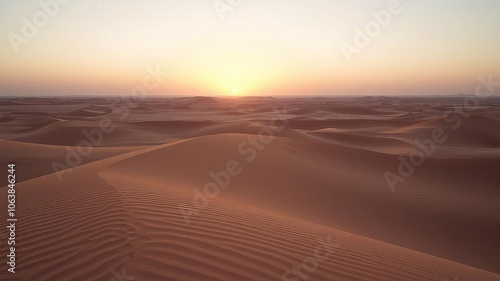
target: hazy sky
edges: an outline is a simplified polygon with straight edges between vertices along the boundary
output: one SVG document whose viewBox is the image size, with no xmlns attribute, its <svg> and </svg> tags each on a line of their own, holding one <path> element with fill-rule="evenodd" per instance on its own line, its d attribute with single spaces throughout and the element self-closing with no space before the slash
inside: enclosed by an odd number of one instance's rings
<svg viewBox="0 0 500 281">
<path fill-rule="evenodd" d="M 364 29 L 368 23 L 375 29 L 373 13 L 387 8 L 391 1 L 367 0 L 178 0 L 147 0 L 137 1 L 115 0 L 72 0 L 65 4 L 49 5 L 48 16 L 38 1 L 1 0 L 0 8 L 0 95 L 123 94 L 142 82 L 147 67 L 158 68 L 170 75 L 150 94 L 181 95 L 229 95 L 237 91 L 239 95 L 337 95 L 443 94 L 469 92 L 475 88 L 477 76 L 491 74 L 500 79 L 500 0 L 401 0 L 398 14 L 391 14 L 391 22 L 380 28 L 365 46 L 355 44 L 356 28 Z M 348 44 L 358 50 L 348 60 L 340 47 Z M 40 3 L 60 3 L 55 0 L 41 0 Z"/>
</svg>

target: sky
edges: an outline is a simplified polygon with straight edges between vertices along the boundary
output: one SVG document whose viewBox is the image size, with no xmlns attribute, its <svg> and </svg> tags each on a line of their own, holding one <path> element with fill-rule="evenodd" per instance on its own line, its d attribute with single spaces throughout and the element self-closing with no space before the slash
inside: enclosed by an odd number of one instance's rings
<svg viewBox="0 0 500 281">
<path fill-rule="evenodd" d="M 127 0 L 89 1 L 67 0 L 41 0 L 35 1 L 1 0 L 0 8 L 0 96 L 93 95 L 124 95 L 141 84 L 149 69 L 158 69 L 168 74 L 149 94 L 170 96 L 187 95 L 224 96 L 237 95 L 425 95 L 471 93 L 478 83 L 477 76 L 492 75 L 500 80 L 500 0 L 370 0 L 149 0 L 137 1 Z"/>
</svg>

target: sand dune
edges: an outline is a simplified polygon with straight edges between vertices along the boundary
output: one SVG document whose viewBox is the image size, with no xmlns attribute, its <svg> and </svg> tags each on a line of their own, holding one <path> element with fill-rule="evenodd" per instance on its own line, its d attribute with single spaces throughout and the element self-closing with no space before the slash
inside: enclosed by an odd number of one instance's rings
<svg viewBox="0 0 500 281">
<path fill-rule="evenodd" d="M 254 162 L 246 163 L 252 154 L 239 154 L 237 148 L 243 143 L 249 143 L 248 136 L 231 134 L 193 139 L 172 147 L 144 154 L 119 163 L 101 172 L 119 174 L 126 180 L 143 177 L 153 181 L 165 182 L 189 192 L 195 187 L 203 191 L 203 186 L 214 180 L 208 175 L 211 170 L 217 173 L 231 160 L 240 161 L 243 173 L 231 180 L 230 185 L 220 196 L 234 202 L 280 213 L 334 227 L 338 227 L 357 233 L 454 259 L 465 261 L 472 251 L 483 257 L 485 265 L 492 259 L 499 259 L 498 254 L 480 245 L 495 243 L 497 230 L 495 219 L 500 212 L 498 205 L 490 200 L 491 196 L 500 196 L 500 192 L 491 190 L 499 181 L 494 171 L 500 162 L 500 158 L 467 159 L 451 161 L 439 159 L 428 159 L 426 164 L 408 181 L 402 194 L 387 196 L 387 184 L 382 176 L 384 171 L 394 169 L 399 164 L 396 156 L 305 140 L 282 138 L 277 138 L 262 151 L 257 153 Z M 462 173 L 451 178 L 440 178 L 441 171 L 439 167 L 447 168 L 452 170 L 473 173 L 476 181 L 482 180 L 475 190 L 469 190 L 470 176 Z M 476 203 L 473 208 L 460 202 L 450 202 L 448 198 L 458 192 L 466 198 L 473 198 Z M 454 241 L 448 241 L 449 230 L 461 230 L 454 234 Z M 446 217 L 446 213 L 452 211 L 458 215 L 454 218 Z M 422 239 L 428 239 L 429 247 L 421 244 Z M 422 232 L 417 238 L 411 235 L 413 231 Z M 407 225 L 408 218 L 413 221 L 411 230 Z M 245 144 L 243 150 L 249 151 L 250 146 Z M 426 177 L 435 178 L 435 182 L 428 181 Z M 203 155 L 204 159 L 196 159 L 197 155 Z M 468 248 L 472 245 L 479 245 L 472 250 Z M 390 233 L 385 229 L 398 230 Z M 473 225 L 473 230 L 466 227 Z M 405 216 L 396 215 L 402 212 Z M 424 214 L 422 208 L 428 210 Z M 226 147 L 234 148 L 228 151 Z"/>
<path fill-rule="evenodd" d="M 116 165 L 126 165 L 136 161 L 135 157 L 150 157 L 157 152 L 186 143 L 182 142 L 147 149 L 110 158 L 76 168 L 72 177 L 60 184 L 52 174 L 19 185 L 19 192 L 26 204 L 20 205 L 19 219 L 25 225 L 19 229 L 19 277 L 26 280 L 36 276 L 36 280 L 109 280 L 112 275 L 111 269 L 125 267 L 128 275 L 141 277 L 148 280 L 280 280 L 284 272 L 296 264 L 300 264 L 305 257 L 313 256 L 318 238 L 328 237 L 333 247 L 331 257 L 321 263 L 314 275 L 314 280 L 442 280 L 459 276 L 465 280 L 499 280 L 497 275 L 435 257 L 308 222 L 250 207 L 246 207 L 217 198 L 187 226 L 177 208 L 191 201 L 191 194 L 180 190 L 174 184 L 153 179 L 136 178 L 132 180 L 116 172 Z M 57 204 L 47 204 L 56 200 Z"/>
<path fill-rule="evenodd" d="M 500 208 L 497 203 L 500 198 L 498 167 L 500 163 L 500 137 L 498 131 L 500 103 L 483 104 L 455 129 L 442 116 L 460 98 L 401 98 L 393 97 L 278 99 L 268 97 L 218 98 L 141 99 L 123 119 L 119 110 L 108 110 L 111 99 L 20 99 L 0 101 L 0 107 L 9 106 L 9 114 L 0 118 L 1 165 L 16 161 L 18 181 L 17 280 L 110 280 L 123 270 L 138 280 L 381 280 L 500 280 L 498 247 Z M 403 155 L 405 160 L 417 148 L 414 141 L 431 138 L 434 128 L 441 128 L 448 137 L 392 193 L 384 176 L 385 171 L 397 172 Z M 49 163 L 65 160 L 69 149 L 75 151 L 85 136 L 82 132 L 96 129 L 103 118 L 110 118 L 116 129 L 102 135 L 102 142 L 60 182 Z M 327 249 L 328 257 L 323 260 L 316 259 L 317 269 L 304 271 L 303 259 L 314 258 L 316 249 Z M 229 162 L 237 163 L 241 173 L 226 178 Z M 209 196 L 204 189 L 209 184 L 219 186 L 217 195 Z M 11 280 L 5 269 L 7 264 L 1 263 L 0 280 Z M 285 272 L 302 267 L 303 278 Z M 7 187 L 0 189 L 0 200 L 5 203 Z M 6 212 L 1 211 L 0 220 L 6 221 Z M 273 131 L 274 137 L 258 136 Z M 6 257 L 6 249 L 2 246 L 0 255 Z"/>
<path fill-rule="evenodd" d="M 68 155 L 76 155 L 78 147 L 72 146 L 66 146 L 48 145 L 4 140 L 0 140 L 0 146 L 2 149 L 2 157 L 0 160 L 0 165 L 5 168 L 8 163 L 15 162 L 20 172 L 15 176 L 18 183 L 26 180 L 53 173 L 56 171 L 53 166 L 54 161 L 68 166 L 67 161 Z M 128 147 L 124 146 L 123 147 L 101 148 L 93 148 L 92 153 L 87 156 L 81 157 L 81 164 L 87 163 L 142 148 L 137 146 L 132 146 Z"/>
</svg>

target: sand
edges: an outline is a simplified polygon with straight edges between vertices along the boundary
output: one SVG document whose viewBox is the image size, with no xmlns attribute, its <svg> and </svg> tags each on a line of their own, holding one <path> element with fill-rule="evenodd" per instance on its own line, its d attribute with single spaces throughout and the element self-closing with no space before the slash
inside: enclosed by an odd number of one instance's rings
<svg viewBox="0 0 500 281">
<path fill-rule="evenodd" d="M 6 231 L 2 231 L 0 278 L 6 280 L 111 280 L 124 272 L 131 280 L 499 280 L 500 176 L 497 171 L 500 163 L 500 99 L 492 97 L 474 109 L 445 115 L 456 104 L 462 104 L 464 96 L 450 97 L 405 97 L 274 98 L 269 97 L 221 98 L 196 97 L 174 98 L 152 98 L 111 106 L 113 98 L 14 98 L 0 100 L 0 164 L 16 163 L 17 187 L 16 275 L 6 272 Z M 414 141 L 426 142 L 434 137 L 436 128 L 445 136 L 404 181 L 391 186 L 383 175 L 388 171 L 397 176 L 402 154 L 407 159 L 418 147 Z M 328 257 L 320 261 L 315 255 L 327 240 Z M 7 187 L 0 189 L 2 207 L 6 201 Z M 285 274 L 295 266 L 301 270 L 300 275 Z M 7 213 L 4 207 L 0 212 L 0 220 L 5 224 Z M 69 170 L 55 172 L 54 163 Z"/>
</svg>

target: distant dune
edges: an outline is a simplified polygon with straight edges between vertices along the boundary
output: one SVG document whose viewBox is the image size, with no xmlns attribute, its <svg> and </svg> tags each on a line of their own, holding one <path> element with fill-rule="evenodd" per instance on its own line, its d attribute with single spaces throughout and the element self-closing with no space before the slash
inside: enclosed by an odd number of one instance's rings
<svg viewBox="0 0 500 281">
<path fill-rule="evenodd" d="M 218 100 L 214 98 L 198 96 L 199 97 L 195 97 L 186 102 L 187 105 L 191 105 L 208 104 L 217 104 L 218 102 Z"/>
</svg>

